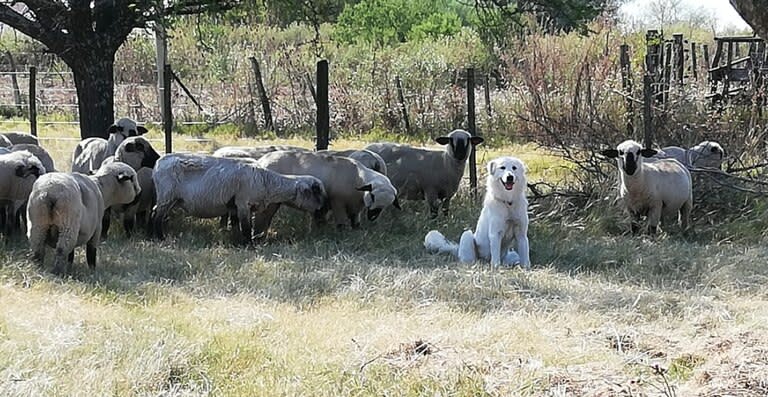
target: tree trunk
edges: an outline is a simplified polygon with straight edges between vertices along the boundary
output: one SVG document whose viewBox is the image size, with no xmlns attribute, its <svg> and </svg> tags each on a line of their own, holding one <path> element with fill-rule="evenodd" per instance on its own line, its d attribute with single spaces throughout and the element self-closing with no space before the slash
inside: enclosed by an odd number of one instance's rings
<svg viewBox="0 0 768 397">
<path fill-rule="evenodd" d="M 746 22 L 752 27 L 756 34 L 765 40 L 768 40 L 768 1 L 764 0 L 730 0 L 731 4 Z"/>
<path fill-rule="evenodd" d="M 96 137 L 108 138 L 108 127 L 114 123 L 114 77 L 113 72 L 114 52 L 101 53 L 89 52 L 86 56 L 69 63 L 72 71 L 77 92 L 80 121 L 81 138 Z"/>
</svg>

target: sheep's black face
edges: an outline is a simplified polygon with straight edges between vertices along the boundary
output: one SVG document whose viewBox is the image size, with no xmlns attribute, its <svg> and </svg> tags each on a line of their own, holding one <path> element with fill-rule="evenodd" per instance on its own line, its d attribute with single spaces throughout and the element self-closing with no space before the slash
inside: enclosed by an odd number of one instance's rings
<svg viewBox="0 0 768 397">
<path fill-rule="evenodd" d="M 473 146 L 482 143 L 483 139 L 479 137 L 474 137 L 464 130 L 455 130 L 448 135 L 436 138 L 436 142 L 442 145 L 448 145 L 448 151 L 455 160 L 462 162 L 468 158 L 471 152 Z"/>
<path fill-rule="evenodd" d="M 382 212 L 382 208 L 372 208 L 367 210 L 367 216 L 368 220 L 373 221 L 377 219 L 381 213 Z"/>
<path fill-rule="evenodd" d="M 160 156 L 151 146 L 147 146 L 144 151 L 144 157 L 141 164 L 142 167 L 154 168 L 155 165 Z"/>
<path fill-rule="evenodd" d="M 636 157 L 634 153 L 629 152 L 624 155 L 624 170 L 627 175 L 633 175 L 636 171 L 638 166 Z"/>
</svg>

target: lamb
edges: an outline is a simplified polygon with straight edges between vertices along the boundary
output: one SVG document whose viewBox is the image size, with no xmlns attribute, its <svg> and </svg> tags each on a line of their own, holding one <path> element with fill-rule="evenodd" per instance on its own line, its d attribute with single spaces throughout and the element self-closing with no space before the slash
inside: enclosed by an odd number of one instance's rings
<svg viewBox="0 0 768 397">
<path fill-rule="evenodd" d="M 17 210 L 28 199 L 34 183 L 41 175 L 45 174 L 46 170 L 38 158 L 28 151 L 18 151 L 0 155 L 0 208 L 0 216 L 6 229 L 6 233 L 10 233 L 18 225 Z"/>
<path fill-rule="evenodd" d="M 290 151 L 278 151 L 264 155 L 257 163 L 263 167 L 286 175 L 311 175 L 321 180 L 328 194 L 329 204 L 338 227 L 349 225 L 353 228 L 359 227 L 362 210 L 367 208 L 367 216 L 369 220 L 375 220 L 386 206 L 393 205 L 398 209 L 397 191 L 387 177 L 362 165 L 358 161 L 348 158 L 308 152 Z M 265 219 L 262 224 L 261 231 L 266 230 L 277 207 L 273 206 L 270 211 L 262 214 Z"/>
<path fill-rule="evenodd" d="M 327 197 L 325 189 L 321 181 L 311 176 L 285 176 L 258 166 L 255 161 L 189 154 L 170 154 L 164 156 L 157 162 L 153 175 L 153 180 L 157 193 L 157 203 L 154 209 L 153 224 L 154 232 L 157 237 L 163 238 L 162 224 L 170 210 L 177 206 L 185 210 L 188 215 L 204 218 L 219 217 L 229 214 L 230 210 L 236 210 L 241 233 L 246 241 L 252 240 L 250 218 L 251 211 L 261 211 L 271 204 L 290 203 L 303 210 L 312 211 L 318 210 L 326 205 Z"/>
<path fill-rule="evenodd" d="M 137 178 L 142 191 L 134 202 L 106 209 L 102 231 L 102 238 L 106 238 L 110 225 L 110 219 L 111 213 L 122 214 L 123 224 L 126 234 L 131 235 L 136 219 L 136 214 L 140 215 L 144 226 L 149 226 L 148 217 L 155 202 L 155 191 L 152 179 L 152 170 L 160 156 L 153 148 L 148 140 L 141 136 L 127 137 L 118 147 L 114 156 L 109 157 L 102 162 L 102 166 L 114 162 L 119 162 L 127 164 L 137 172 Z"/>
<path fill-rule="evenodd" d="M 376 153 L 366 149 L 352 149 L 348 150 L 339 151 L 333 150 L 320 151 L 317 153 L 346 157 L 356 160 L 366 167 L 385 175 L 387 175 L 387 170 L 386 163 L 381 156 Z"/>
<path fill-rule="evenodd" d="M 220 148 L 213 153 L 213 156 L 217 157 L 240 158 L 249 158 L 257 160 L 267 153 L 278 151 L 310 151 L 310 150 L 302 147 L 286 145 L 271 145 L 267 146 L 243 147 L 228 146 Z"/>
<path fill-rule="evenodd" d="M 714 141 L 704 141 L 688 149 L 686 149 L 676 146 L 670 146 L 662 148 L 654 157 L 660 159 L 668 158 L 675 159 L 688 168 L 711 168 L 720 169 L 725 156 L 725 152 L 721 145 Z"/>
<path fill-rule="evenodd" d="M 109 140 L 97 137 L 87 138 L 80 142 L 76 147 L 73 154 L 72 167 L 72 172 L 78 172 L 86 174 L 91 174 L 97 170 L 105 159 L 110 156 L 115 154 L 117 148 L 127 137 L 138 136 L 146 133 L 147 129 L 142 126 L 137 126 L 136 122 L 127 118 L 122 118 L 109 127 Z"/>
<path fill-rule="evenodd" d="M 662 215 L 669 216 L 679 214 L 679 222 L 684 231 L 688 230 L 692 203 L 692 185 L 690 171 L 678 161 L 674 159 L 661 159 L 646 162 L 642 159 L 654 156 L 658 152 L 653 149 L 643 149 L 640 144 L 632 140 L 627 140 L 618 145 L 616 149 L 602 150 L 603 155 L 610 158 L 616 158 L 619 171 L 620 187 L 619 197 L 622 201 L 626 211 L 631 217 L 631 230 L 634 234 L 640 230 L 639 222 L 641 217 L 648 215 L 648 232 L 652 234 L 656 233 Z"/>
<path fill-rule="evenodd" d="M 96 266 L 96 251 L 101 235 L 102 218 L 105 208 L 115 205 L 130 203 L 140 191 L 135 171 L 126 164 L 113 163 L 99 169 L 94 175 L 88 176 L 78 173 L 49 173 L 38 179 L 34 184 L 27 209 L 27 235 L 34 259 L 42 264 L 45 258 L 46 246 L 54 248 L 53 273 L 60 274 L 65 270 L 69 272 L 73 263 L 75 247 L 86 244 L 86 261 L 91 270 Z"/>
<path fill-rule="evenodd" d="M 474 137 L 464 130 L 454 130 L 450 134 L 436 138 L 436 142 L 447 147 L 443 151 L 439 151 L 391 143 L 377 143 L 369 145 L 365 148 L 378 154 L 385 160 L 389 177 L 402 198 L 410 200 L 427 200 L 432 217 L 436 217 L 441 206 L 444 213 L 448 214 L 450 201 L 457 191 L 464 172 L 466 161 L 469 157 L 473 147 L 483 142 L 483 137 Z"/>
<path fill-rule="evenodd" d="M 39 141 L 37 137 L 33 135 L 27 133 L 14 131 L 4 132 L 0 134 L 1 135 L 6 138 L 10 141 L 12 145 L 21 144 L 26 144 L 39 145 Z"/>
</svg>

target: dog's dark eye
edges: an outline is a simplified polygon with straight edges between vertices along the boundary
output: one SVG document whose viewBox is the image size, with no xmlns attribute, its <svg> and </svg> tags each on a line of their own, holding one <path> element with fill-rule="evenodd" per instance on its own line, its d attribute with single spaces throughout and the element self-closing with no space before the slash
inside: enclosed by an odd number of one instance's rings
<svg viewBox="0 0 768 397">
<path fill-rule="evenodd" d="M 516 166 L 512 166 L 512 170 L 517 170 L 517 167 Z"/>
<path fill-rule="evenodd" d="M 505 166 L 501 166 L 500 168 L 501 170 L 505 170 L 507 168 Z"/>
</svg>

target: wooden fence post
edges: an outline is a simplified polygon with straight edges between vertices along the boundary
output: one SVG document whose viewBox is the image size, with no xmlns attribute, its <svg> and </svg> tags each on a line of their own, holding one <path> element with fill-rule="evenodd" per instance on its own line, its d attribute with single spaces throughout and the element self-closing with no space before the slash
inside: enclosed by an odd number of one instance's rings
<svg viewBox="0 0 768 397">
<path fill-rule="evenodd" d="M 37 136 L 37 120 L 36 97 L 36 72 L 37 70 L 35 66 L 31 66 L 29 69 L 29 109 L 30 129 L 30 133 L 35 136 Z"/>
<path fill-rule="evenodd" d="M 400 76 L 395 76 L 395 80 L 398 97 L 399 105 L 403 119 L 406 133 L 410 135 L 411 133 L 411 128 L 408 113 L 403 90 L 402 83 Z"/>
<path fill-rule="evenodd" d="M 329 110 L 328 93 L 329 75 L 328 60 L 322 60 L 317 62 L 316 81 L 317 108 L 316 117 L 316 150 L 327 150 L 329 143 Z"/>
<path fill-rule="evenodd" d="M 691 42 L 690 52 L 691 56 L 691 64 L 692 76 L 695 81 L 699 80 L 698 79 L 697 57 L 696 48 L 697 50 L 696 44 L 695 42 Z"/>
<path fill-rule="evenodd" d="M 644 144 L 645 148 L 652 148 L 653 139 L 652 102 L 652 98 L 653 94 L 652 91 L 650 74 L 647 71 L 644 75 L 643 84 L 643 113 L 644 135 Z"/>
<path fill-rule="evenodd" d="M 663 73 L 662 96 L 662 102 L 665 106 L 668 101 L 669 97 L 670 82 L 672 71 L 672 42 L 666 42 L 664 48 L 664 64 Z"/>
<path fill-rule="evenodd" d="M 673 50 L 674 54 L 673 58 L 675 62 L 675 76 L 676 84 L 678 89 L 682 89 L 684 82 L 684 56 L 683 34 L 673 34 Z"/>
<path fill-rule="evenodd" d="M 254 57 L 249 57 L 254 75 L 254 81 L 255 81 L 262 108 L 265 123 L 264 128 L 268 130 L 274 130 L 274 126 L 270 102 L 266 92 L 258 60 Z"/>
<path fill-rule="evenodd" d="M 631 68 L 629 56 L 629 45 L 623 43 L 620 47 L 620 60 L 622 80 L 622 85 L 625 97 L 626 97 L 626 113 L 627 131 L 629 136 L 634 135 L 634 127 L 633 123 L 634 115 L 634 105 L 632 97 L 632 91 Z"/>
<path fill-rule="evenodd" d="M 172 153 L 172 136 L 173 118 L 171 106 L 171 93 L 172 69 L 170 64 L 165 64 L 163 68 L 163 126 L 165 137 L 165 153 Z"/>
<path fill-rule="evenodd" d="M 467 92 L 467 111 L 468 131 L 472 137 L 477 135 L 476 127 L 475 106 L 475 89 L 474 68 L 467 68 L 466 90 Z M 477 193 L 477 172 L 475 147 L 472 147 L 469 160 L 470 164 L 469 175 L 470 173 L 470 186 L 473 197 L 476 197 Z"/>
<path fill-rule="evenodd" d="M 492 108 L 490 94 L 490 79 L 489 74 L 485 74 L 484 95 L 485 96 L 486 112 L 489 119 L 491 119 L 492 115 Z"/>
</svg>

